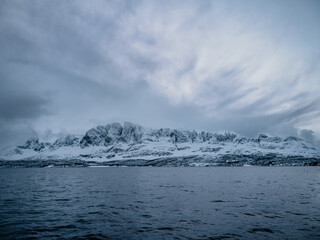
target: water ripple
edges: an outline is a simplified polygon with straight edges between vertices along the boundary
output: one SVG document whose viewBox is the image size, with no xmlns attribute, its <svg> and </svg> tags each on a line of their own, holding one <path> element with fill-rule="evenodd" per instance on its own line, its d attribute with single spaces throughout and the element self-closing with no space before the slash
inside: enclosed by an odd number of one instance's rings
<svg viewBox="0 0 320 240">
<path fill-rule="evenodd" d="M 319 201 L 320 191 L 318 169 L 305 167 L 292 168 L 225 168 L 90 168 L 82 169 L 78 168 L 16 169 L 0 169 L 0 239 L 145 239 L 319 239 L 320 207 Z"/>
</svg>

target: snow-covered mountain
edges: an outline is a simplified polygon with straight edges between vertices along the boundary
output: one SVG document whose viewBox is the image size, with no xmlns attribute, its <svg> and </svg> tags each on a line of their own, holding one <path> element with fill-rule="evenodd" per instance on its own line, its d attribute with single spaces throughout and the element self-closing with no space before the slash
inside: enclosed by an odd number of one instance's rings
<svg viewBox="0 0 320 240">
<path fill-rule="evenodd" d="M 29 140 L 23 145 L 4 150 L 0 154 L 0 166 L 28 166 L 42 162 L 41 166 L 54 165 L 74 165 L 85 166 L 89 165 L 136 166 L 210 166 L 241 165 L 320 165 L 320 150 L 311 144 L 306 142 L 299 138 L 290 136 L 285 138 L 271 137 L 261 133 L 258 138 L 249 138 L 240 136 L 234 133 L 216 133 L 181 130 L 165 128 L 157 129 L 149 129 L 126 121 L 123 125 L 116 123 L 96 127 L 87 131 L 84 136 L 71 135 L 58 139 L 52 143 L 42 142 L 35 138 Z"/>
</svg>

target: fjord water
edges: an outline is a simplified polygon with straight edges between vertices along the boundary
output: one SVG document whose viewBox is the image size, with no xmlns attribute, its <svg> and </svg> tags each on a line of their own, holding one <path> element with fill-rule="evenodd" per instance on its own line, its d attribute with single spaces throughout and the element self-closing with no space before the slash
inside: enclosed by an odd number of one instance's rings
<svg viewBox="0 0 320 240">
<path fill-rule="evenodd" d="M 132 239 L 283 239 L 320 239 L 320 167 L 228 167 L 206 168 L 150 168 L 146 167 L 116 168 L 109 168 L 12 168 L 0 169 L 0 239 L 7 239 Z"/>
</svg>

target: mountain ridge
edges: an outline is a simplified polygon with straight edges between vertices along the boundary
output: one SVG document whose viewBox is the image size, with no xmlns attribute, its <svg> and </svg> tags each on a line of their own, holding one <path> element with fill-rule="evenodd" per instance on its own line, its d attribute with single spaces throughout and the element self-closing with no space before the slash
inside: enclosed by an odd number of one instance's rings
<svg viewBox="0 0 320 240">
<path fill-rule="evenodd" d="M 71 162 L 78 161 L 101 165 L 145 165 L 140 162 L 148 165 L 175 166 L 195 166 L 256 165 L 320 165 L 320 149 L 300 138 L 291 136 L 283 138 L 279 137 L 272 137 L 262 133 L 256 138 L 248 138 L 231 132 L 217 133 L 191 130 L 181 130 L 166 128 L 152 129 L 128 122 L 123 123 L 111 123 L 104 126 L 98 126 L 90 129 L 82 136 L 69 134 L 65 137 L 57 139 L 52 143 L 42 142 L 37 138 L 28 139 L 25 144 L 11 148 L 0 153 L 0 159 L 4 167 L 8 161 L 67 161 Z"/>
</svg>

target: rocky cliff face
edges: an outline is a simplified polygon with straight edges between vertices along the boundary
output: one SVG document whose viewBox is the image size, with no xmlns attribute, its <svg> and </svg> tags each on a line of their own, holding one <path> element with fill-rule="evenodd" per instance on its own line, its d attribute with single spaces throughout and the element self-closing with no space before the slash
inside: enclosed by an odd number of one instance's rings
<svg viewBox="0 0 320 240">
<path fill-rule="evenodd" d="M 81 139 L 80 144 L 82 148 L 90 146 L 108 146 L 114 144 L 118 142 L 122 142 L 126 143 L 139 141 L 142 137 L 143 133 L 143 129 L 141 126 L 127 122 L 125 122 L 123 126 L 119 123 L 115 123 L 109 124 L 105 126 L 100 126 L 93 128 L 86 132 L 85 136 Z"/>
<path fill-rule="evenodd" d="M 53 161 L 57 160 L 74 161 L 87 161 L 118 165 L 124 164 L 129 165 L 148 161 L 149 164 L 161 165 L 164 163 L 171 165 L 202 166 L 213 165 L 239 165 L 250 164 L 267 165 L 282 164 L 286 165 L 317 164 L 320 162 L 320 153 L 319 149 L 299 138 L 290 136 L 285 138 L 275 137 L 271 137 L 261 133 L 258 138 L 249 138 L 238 135 L 234 133 L 220 133 L 200 132 L 165 128 L 157 129 L 148 129 L 136 124 L 126 122 L 122 125 L 119 123 L 113 123 L 102 126 L 98 126 L 87 131 L 84 136 L 69 135 L 63 138 L 58 139 L 52 143 L 42 142 L 35 138 L 28 140 L 24 145 L 12 148 L 1 153 L 0 158 L 4 162 L 7 160 L 23 160 L 27 161 L 40 160 Z"/>
<path fill-rule="evenodd" d="M 105 126 L 100 126 L 93 128 L 86 132 L 85 136 L 81 139 L 80 144 L 82 148 L 90 146 L 108 146 L 112 145 L 116 143 L 136 143 L 144 141 L 156 142 L 162 140 L 170 142 L 174 144 L 181 143 L 201 143 L 208 142 L 208 143 L 233 141 L 237 136 L 237 135 L 233 133 L 215 134 L 203 131 L 199 133 L 195 131 L 191 131 L 172 129 L 167 128 L 155 129 L 146 129 L 139 125 L 125 122 L 123 126 L 119 123 L 115 123 L 109 124 Z"/>
</svg>

